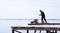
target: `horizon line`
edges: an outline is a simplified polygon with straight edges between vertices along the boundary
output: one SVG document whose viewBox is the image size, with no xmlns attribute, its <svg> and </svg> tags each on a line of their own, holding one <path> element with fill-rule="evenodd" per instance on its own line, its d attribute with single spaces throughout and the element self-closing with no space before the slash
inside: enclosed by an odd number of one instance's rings
<svg viewBox="0 0 60 33">
<path fill-rule="evenodd" d="M 35 20 L 33 19 L 0 19 L 1 20 Z M 60 19 L 46 19 L 49 20 L 60 20 Z M 37 19 L 40 20 L 42 19 Z"/>
</svg>

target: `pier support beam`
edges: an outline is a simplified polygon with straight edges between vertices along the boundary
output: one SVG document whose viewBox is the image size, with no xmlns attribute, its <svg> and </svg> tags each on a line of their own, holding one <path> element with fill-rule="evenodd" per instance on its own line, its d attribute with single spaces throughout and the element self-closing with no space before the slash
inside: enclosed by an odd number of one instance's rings
<svg viewBox="0 0 60 33">
<path fill-rule="evenodd" d="M 36 30 L 33 32 L 36 33 Z"/>
<path fill-rule="evenodd" d="M 40 32 L 38 33 L 41 33 L 41 29 Z"/>
<path fill-rule="evenodd" d="M 29 33 L 29 30 L 27 30 L 27 33 Z"/>
<path fill-rule="evenodd" d="M 50 31 L 48 30 L 46 30 L 46 33 L 50 33 Z"/>
<path fill-rule="evenodd" d="M 54 32 L 57 33 L 57 30 Z"/>
<path fill-rule="evenodd" d="M 12 33 L 14 33 L 14 29 L 12 29 Z"/>
<path fill-rule="evenodd" d="M 55 32 L 54 31 L 52 32 L 48 30 L 46 30 L 46 33 L 52 33 L 57 33 L 57 30 L 55 30 Z"/>
</svg>

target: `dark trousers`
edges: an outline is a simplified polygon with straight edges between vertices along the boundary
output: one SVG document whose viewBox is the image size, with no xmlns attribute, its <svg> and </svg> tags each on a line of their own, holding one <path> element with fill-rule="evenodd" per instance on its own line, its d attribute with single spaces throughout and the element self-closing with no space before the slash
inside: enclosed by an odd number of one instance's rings
<svg viewBox="0 0 60 33">
<path fill-rule="evenodd" d="M 44 18 L 46 17 L 41 17 L 41 21 L 43 24 L 45 20 L 45 23 L 47 23 L 46 19 Z"/>
</svg>

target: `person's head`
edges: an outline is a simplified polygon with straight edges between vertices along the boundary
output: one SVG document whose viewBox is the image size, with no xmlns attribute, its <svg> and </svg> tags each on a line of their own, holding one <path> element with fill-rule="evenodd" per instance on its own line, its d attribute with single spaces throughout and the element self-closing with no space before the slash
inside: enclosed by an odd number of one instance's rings
<svg viewBox="0 0 60 33">
<path fill-rule="evenodd" d="M 39 11 L 42 12 L 42 10 Z"/>
<path fill-rule="evenodd" d="M 35 19 L 33 20 L 37 22 L 38 20 L 39 19 Z"/>
</svg>

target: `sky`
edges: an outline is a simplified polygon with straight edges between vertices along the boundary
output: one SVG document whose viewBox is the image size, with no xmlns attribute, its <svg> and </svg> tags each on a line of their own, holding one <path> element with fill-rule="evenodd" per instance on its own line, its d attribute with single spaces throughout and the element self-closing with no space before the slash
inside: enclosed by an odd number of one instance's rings
<svg viewBox="0 0 60 33">
<path fill-rule="evenodd" d="M 40 10 L 44 11 L 46 15 L 46 19 L 60 19 L 60 14 L 59 16 L 60 12 L 60 0 L 0 0 L 0 19 L 31 19 L 36 19 L 34 18 L 40 19 L 39 13 L 40 15 L 39 10 Z M 29 22 L 31 21 L 29 20 L 30 21 L 27 20 L 26 21 L 28 22 L 25 22 L 25 20 L 24 21 L 22 20 L 0 20 L 0 33 L 11 33 L 11 26 L 14 25 L 20 25 L 18 26 L 23 25 L 27 25 L 28 23 Z M 58 21 L 52 21 L 54 22 L 58 22 L 59 24 L 60 20 Z M 50 20 L 49 22 L 51 22 Z M 24 33 L 25 33 L 25 32 L 24 31 Z"/>
<path fill-rule="evenodd" d="M 59 16 L 60 12 L 60 0 L 0 0 L 0 19 L 39 19 L 40 18 L 39 14 L 39 10 L 40 10 L 44 11 L 46 15 L 46 19 L 60 19 L 60 14 Z"/>
</svg>

